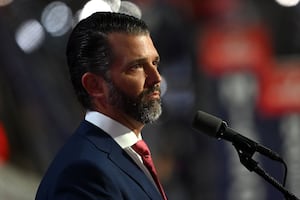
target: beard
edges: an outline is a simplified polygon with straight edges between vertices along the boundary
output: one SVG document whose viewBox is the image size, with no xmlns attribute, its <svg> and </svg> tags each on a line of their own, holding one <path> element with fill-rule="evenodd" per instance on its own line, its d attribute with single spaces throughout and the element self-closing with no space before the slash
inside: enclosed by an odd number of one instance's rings
<svg viewBox="0 0 300 200">
<path fill-rule="evenodd" d="M 152 123 L 158 119 L 162 112 L 161 105 L 161 100 L 159 99 L 148 99 L 148 95 L 156 91 L 160 91 L 160 86 L 156 85 L 150 88 L 145 89 L 136 97 L 132 97 L 125 93 L 112 82 L 110 81 L 108 84 L 110 89 L 108 103 L 109 103 L 117 108 L 129 116 L 140 122 L 144 124 L 151 123 Z"/>
</svg>

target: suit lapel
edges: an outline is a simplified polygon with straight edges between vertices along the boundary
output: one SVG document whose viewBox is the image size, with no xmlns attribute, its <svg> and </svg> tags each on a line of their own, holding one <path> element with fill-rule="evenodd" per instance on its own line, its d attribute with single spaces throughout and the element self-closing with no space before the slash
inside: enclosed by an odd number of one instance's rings
<svg viewBox="0 0 300 200">
<path fill-rule="evenodd" d="M 127 153 L 118 146 L 118 148 L 112 148 L 112 150 L 110 156 L 109 156 L 112 161 L 113 162 L 122 170 L 129 176 L 137 182 L 149 196 L 151 198 L 156 199 L 160 199 L 161 197 L 160 193 L 158 191 L 151 181 L 149 179 L 130 157 Z"/>
<path fill-rule="evenodd" d="M 130 177 L 135 180 L 136 183 L 141 186 L 151 199 L 161 199 L 161 196 L 159 192 L 153 184 L 140 168 L 136 164 L 126 152 L 106 133 L 99 128 L 93 125 L 86 121 L 81 125 L 89 129 L 86 133 L 88 134 L 84 135 L 93 143 L 97 146 L 99 150 L 109 153 L 109 159 Z"/>
</svg>

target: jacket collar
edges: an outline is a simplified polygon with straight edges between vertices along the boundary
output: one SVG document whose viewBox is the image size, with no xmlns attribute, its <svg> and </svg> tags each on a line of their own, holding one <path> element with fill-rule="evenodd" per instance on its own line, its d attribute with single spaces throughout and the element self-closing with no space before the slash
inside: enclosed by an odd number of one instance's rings
<svg viewBox="0 0 300 200">
<path fill-rule="evenodd" d="M 84 133 L 84 137 L 85 137 L 90 141 L 101 151 L 108 153 L 108 158 L 119 168 L 123 171 L 137 183 L 147 193 L 150 198 L 156 199 L 160 199 L 162 198 L 159 192 L 153 184 L 140 168 L 136 164 L 128 154 L 114 141 L 112 137 L 99 128 L 87 121 L 83 121 L 80 127 L 81 128 L 85 129 L 85 131 L 78 131 Z"/>
</svg>

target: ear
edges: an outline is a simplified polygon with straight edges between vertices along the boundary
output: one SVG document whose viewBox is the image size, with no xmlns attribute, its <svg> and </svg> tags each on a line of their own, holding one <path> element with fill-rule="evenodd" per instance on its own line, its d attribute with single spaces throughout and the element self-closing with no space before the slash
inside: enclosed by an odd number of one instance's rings
<svg viewBox="0 0 300 200">
<path fill-rule="evenodd" d="M 99 97 L 103 96 L 104 93 L 103 88 L 103 81 L 104 81 L 102 77 L 98 75 L 94 74 L 90 72 L 87 72 L 82 76 L 81 81 L 83 86 L 87 92 L 91 97 Z"/>
</svg>

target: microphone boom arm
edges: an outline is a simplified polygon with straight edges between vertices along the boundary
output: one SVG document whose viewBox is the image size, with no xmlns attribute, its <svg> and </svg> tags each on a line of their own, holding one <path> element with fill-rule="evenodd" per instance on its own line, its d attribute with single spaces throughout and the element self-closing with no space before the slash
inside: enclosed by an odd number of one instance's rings
<svg viewBox="0 0 300 200">
<path fill-rule="evenodd" d="M 259 175 L 277 189 L 285 196 L 286 200 L 299 200 L 296 196 L 291 193 L 281 184 L 275 179 L 267 173 L 259 166 L 257 161 L 256 161 L 251 157 L 253 156 L 255 152 L 261 152 L 261 149 L 259 149 L 260 145 L 257 143 L 239 134 L 235 134 L 235 133 L 232 129 L 228 128 L 226 123 L 224 121 L 223 123 L 218 134 L 220 138 L 229 139 L 231 140 L 232 144 L 235 148 L 237 151 L 241 164 L 245 166 L 250 172 L 254 172 Z M 267 148 L 263 148 L 263 150 L 262 154 L 264 154 L 265 149 L 268 150 Z M 226 136 L 222 134 L 225 130 L 226 132 Z M 277 160 L 279 159 L 275 159 L 273 160 Z M 283 160 L 278 160 L 281 161 Z"/>
<path fill-rule="evenodd" d="M 212 137 L 220 139 L 224 139 L 231 142 L 237 151 L 241 163 L 251 172 L 253 171 L 259 175 L 281 192 L 282 192 L 286 199 L 287 200 L 299 200 L 296 196 L 292 194 L 284 187 L 285 183 L 285 177 L 282 185 L 276 180 L 268 174 L 259 166 L 257 161 L 253 160 L 252 158 L 255 152 L 258 152 L 267 157 L 273 160 L 278 161 L 284 164 L 285 168 L 285 176 L 286 178 L 287 169 L 286 164 L 282 158 L 275 152 L 268 148 L 238 133 L 232 129 L 227 126 L 226 122 L 214 116 L 209 114 L 202 111 L 198 111 L 194 119 L 193 123 L 193 127 L 197 130 L 201 131 Z"/>
<path fill-rule="evenodd" d="M 241 164 L 245 166 L 251 173 L 252 171 L 259 175 L 277 189 L 285 196 L 286 200 L 299 200 L 296 196 L 291 193 L 284 187 L 275 179 L 267 173 L 266 173 L 264 169 L 263 169 L 259 166 L 257 161 L 255 161 L 252 157 L 255 151 L 252 151 L 254 150 L 250 148 L 246 148 L 240 149 L 241 145 L 236 145 L 233 143 L 232 142 L 233 145 L 236 149 L 238 153 L 238 155 L 240 159 Z M 248 151 L 249 149 L 250 151 L 250 152 Z"/>
<path fill-rule="evenodd" d="M 267 148 L 260 146 L 259 144 L 248 138 L 236 133 L 234 130 L 228 127 L 227 126 L 226 122 L 223 122 L 217 134 L 220 138 L 222 138 L 230 140 L 232 144 L 235 148 L 237 151 L 241 164 L 245 166 L 250 172 L 254 172 L 259 175 L 277 189 L 285 196 L 286 200 L 299 200 L 296 196 L 291 193 L 281 184 L 275 179 L 267 173 L 264 169 L 259 166 L 257 161 L 256 161 L 252 158 L 255 152 L 259 152 L 263 154 L 264 156 L 267 151 L 272 151 Z M 279 161 L 284 163 L 282 159 L 279 156 L 274 158 L 267 156 L 270 158 L 274 160 Z M 226 134 L 222 134 L 225 132 L 226 130 Z"/>
<path fill-rule="evenodd" d="M 249 157 L 252 157 L 255 152 L 258 152 L 264 155 L 273 160 L 278 161 L 283 163 L 284 162 L 280 156 L 275 152 L 264 146 L 263 146 L 256 142 L 238 133 L 229 127 L 227 126 L 226 122 L 223 121 L 220 128 L 218 133 L 217 134 L 219 138 L 222 138 L 232 142 L 235 146 L 238 146 L 240 150 L 246 151 L 247 153 L 252 155 Z"/>
</svg>

